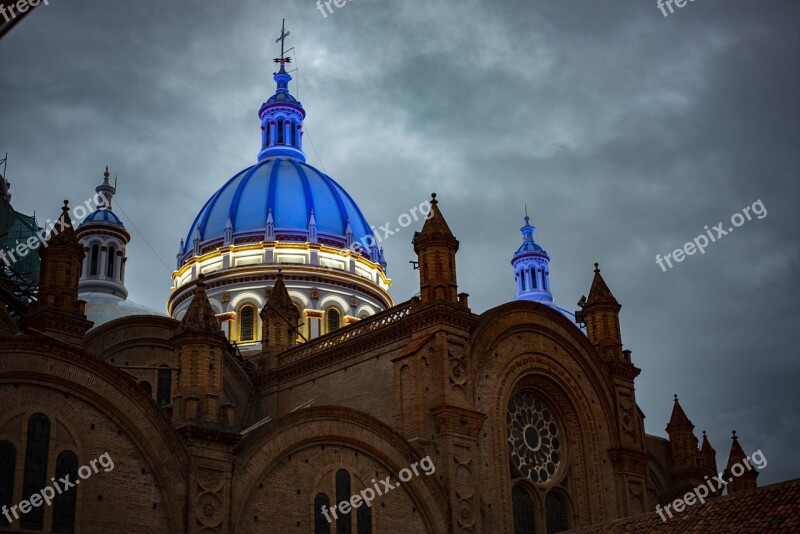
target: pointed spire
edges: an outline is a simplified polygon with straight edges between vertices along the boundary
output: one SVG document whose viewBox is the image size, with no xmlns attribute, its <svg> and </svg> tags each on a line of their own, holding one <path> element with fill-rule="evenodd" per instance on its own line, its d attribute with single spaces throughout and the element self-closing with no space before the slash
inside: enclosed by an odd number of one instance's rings
<svg viewBox="0 0 800 534">
<path fill-rule="evenodd" d="M 619 303 L 611 292 L 600 273 L 599 264 L 595 263 L 594 277 L 592 283 L 588 298 L 587 299 L 586 306 L 601 305 L 606 304 L 608 305 L 619 306 Z"/>
<path fill-rule="evenodd" d="M 314 213 L 314 209 L 312 207 L 310 214 L 308 225 L 308 243 L 318 243 L 317 229 L 317 225 Z"/>
<path fill-rule="evenodd" d="M 200 223 L 198 222 L 196 226 L 196 229 L 192 244 L 193 248 L 193 252 L 194 256 L 199 256 L 200 253 L 201 233 Z"/>
<path fill-rule="evenodd" d="M 730 470 L 733 465 L 737 463 L 742 463 L 743 460 L 747 458 L 747 456 L 739 443 L 737 435 L 735 429 L 732 432 L 732 442 L 727 465 L 727 469 Z"/>
<path fill-rule="evenodd" d="M 354 241 L 354 235 L 351 224 L 350 220 L 348 217 L 345 230 L 346 248 L 351 249 Z"/>
<path fill-rule="evenodd" d="M 100 195 L 103 201 L 100 209 L 111 211 L 112 207 L 111 203 L 113 198 L 116 193 L 116 188 L 110 184 L 109 177 L 110 179 L 110 174 L 108 166 L 105 167 L 103 183 L 94 189 Z"/>
<path fill-rule="evenodd" d="M 64 200 L 64 204 L 62 208 L 62 212 L 58 219 L 58 221 L 48 236 L 45 242 L 47 248 L 54 246 L 65 246 L 80 247 L 69 213 L 69 207 L 68 200 Z M 43 251 L 40 248 L 40 253 Z"/>
<path fill-rule="evenodd" d="M 452 233 L 439 208 L 435 192 L 430 202 L 431 208 L 420 232 L 415 232 L 413 242 L 414 250 L 418 257 L 420 280 L 420 297 L 422 302 L 426 303 L 438 301 L 454 304 L 459 303 L 457 285 L 456 254 L 459 248 L 459 243 Z M 380 251 L 375 245 L 375 250 L 376 258 Z"/>
<path fill-rule="evenodd" d="M 228 214 L 224 235 L 224 246 L 229 246 L 233 244 L 233 229 L 234 231 L 232 220 L 230 214 Z"/>
<path fill-rule="evenodd" d="M 275 235 L 275 229 L 272 208 L 268 208 L 265 226 L 265 242 L 273 242 L 276 240 Z"/>
<path fill-rule="evenodd" d="M 700 450 L 700 454 L 701 462 L 705 467 L 709 468 L 712 472 L 717 473 L 716 452 L 709 442 L 706 431 L 703 431 L 702 438 L 702 442 Z"/>
<path fill-rule="evenodd" d="M 455 240 L 454 236 L 442 214 L 438 206 L 438 202 L 436 199 L 436 193 L 432 193 L 430 202 L 431 208 L 431 212 L 426 218 L 422 230 L 415 236 L 415 240 L 419 239 L 436 238 L 450 239 Z"/>
<path fill-rule="evenodd" d="M 669 432 L 669 427 L 689 427 L 694 428 L 694 426 L 685 413 L 680 404 L 677 394 L 674 397 L 674 403 L 672 412 L 667 431 Z"/>
<path fill-rule="evenodd" d="M 525 224 L 520 228 L 523 238 L 522 244 L 516 251 L 511 262 L 515 272 L 516 292 L 515 300 L 524 300 L 542 303 L 551 306 L 555 307 L 554 300 L 550 287 L 549 274 L 549 264 L 550 258 L 542 247 L 535 243 L 534 238 L 535 227 L 531 225 L 526 206 L 524 220 Z"/>
<path fill-rule="evenodd" d="M 269 296 L 267 306 L 283 310 L 290 309 L 294 309 L 293 303 L 284 282 L 284 277 L 281 270 L 279 268 L 276 281 Z"/>
<path fill-rule="evenodd" d="M 276 354 L 296 345 L 298 334 L 298 325 L 300 317 L 300 312 L 293 302 L 286 287 L 282 271 L 279 268 L 275 283 L 264 307 L 259 314 L 262 320 L 262 350 L 266 353 Z"/>
<path fill-rule="evenodd" d="M 206 293 L 206 285 L 204 281 L 204 275 L 201 274 L 198 279 L 197 288 L 187 311 L 176 333 L 177 334 L 193 333 L 194 334 L 204 334 L 224 336 L 218 321 Z"/>
<path fill-rule="evenodd" d="M 70 218 L 68 201 L 65 200 L 59 217 L 42 246 L 37 249 L 41 259 L 38 286 L 38 299 L 30 306 L 28 315 L 23 320 L 24 327 L 30 327 L 82 347 L 84 334 L 93 326 L 85 317 L 85 302 L 79 299 L 79 287 L 82 263 L 85 257 L 84 250 L 77 237 Z"/>
<path fill-rule="evenodd" d="M 293 78 L 286 72 L 285 65 L 291 62 L 291 58 L 282 55 L 274 60 L 279 66 L 279 70 L 273 76 L 276 86 L 275 94 L 264 103 L 259 110 L 259 117 L 261 121 L 262 143 L 258 158 L 259 162 L 271 157 L 288 157 L 304 162 L 305 155 L 302 149 L 302 124 L 305 117 L 305 112 L 300 102 L 289 92 L 289 83 Z M 280 40 L 282 48 L 285 38 L 289 33 L 282 30 Z"/>
<path fill-rule="evenodd" d="M 734 430 L 732 433 L 732 441 L 731 448 L 725 471 L 723 477 L 731 482 L 726 486 L 729 494 L 731 494 L 756 488 L 757 484 L 758 470 L 750 463 L 750 459 L 745 453 Z"/>
<path fill-rule="evenodd" d="M 176 255 L 177 265 L 176 269 L 180 269 L 182 265 L 182 258 L 185 252 L 185 244 L 183 238 L 181 238 L 179 243 L 179 247 L 178 251 Z"/>
</svg>

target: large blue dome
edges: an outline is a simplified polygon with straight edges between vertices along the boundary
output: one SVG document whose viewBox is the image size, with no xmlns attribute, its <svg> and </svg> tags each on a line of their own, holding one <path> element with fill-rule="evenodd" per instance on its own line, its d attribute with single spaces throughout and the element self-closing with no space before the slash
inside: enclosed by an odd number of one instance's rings
<svg viewBox="0 0 800 534">
<path fill-rule="evenodd" d="M 211 197 L 196 217 L 185 241 L 187 252 L 191 253 L 193 242 L 198 236 L 203 250 L 224 240 L 229 219 L 237 243 L 242 239 L 251 241 L 258 236 L 264 236 L 268 214 L 271 211 L 277 241 L 307 241 L 310 216 L 313 211 L 320 243 L 344 247 L 347 240 L 347 227 L 349 223 L 355 241 L 372 234 L 370 226 L 356 204 L 345 190 L 331 178 L 313 167 L 296 159 L 276 157 L 264 160 L 238 173 Z M 366 249 L 362 253 L 374 261 L 382 261 L 380 251 Z"/>
</svg>

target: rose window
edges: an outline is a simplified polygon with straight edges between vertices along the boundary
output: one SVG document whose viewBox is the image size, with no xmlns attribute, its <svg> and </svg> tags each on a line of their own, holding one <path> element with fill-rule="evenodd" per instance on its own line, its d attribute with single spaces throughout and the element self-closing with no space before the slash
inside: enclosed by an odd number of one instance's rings
<svg viewBox="0 0 800 534">
<path fill-rule="evenodd" d="M 561 451 L 559 429 L 554 418 L 541 401 L 529 393 L 519 393 L 509 401 L 506 419 L 508 430 L 508 444 L 511 461 L 520 474 L 535 483 L 544 483 L 551 479 L 559 467 Z"/>
</svg>

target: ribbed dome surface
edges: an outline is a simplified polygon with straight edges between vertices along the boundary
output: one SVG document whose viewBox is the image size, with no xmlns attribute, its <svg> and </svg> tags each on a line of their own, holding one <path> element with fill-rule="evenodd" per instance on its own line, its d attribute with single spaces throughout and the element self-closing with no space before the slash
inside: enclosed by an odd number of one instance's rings
<svg viewBox="0 0 800 534">
<path fill-rule="evenodd" d="M 122 222 L 112 211 L 108 210 L 96 210 L 85 218 L 81 224 L 85 224 L 93 222 L 108 222 L 122 226 L 124 226 Z"/>
<path fill-rule="evenodd" d="M 322 239 L 326 234 L 344 241 L 349 220 L 355 241 L 371 233 L 369 225 L 360 210 L 347 192 L 331 178 L 309 165 L 291 158 L 272 158 L 263 161 L 238 173 L 213 195 L 196 217 L 186 239 L 187 250 L 191 248 L 194 239 L 199 230 L 200 241 L 204 243 L 223 238 L 229 216 L 233 227 L 234 235 L 265 229 L 268 212 L 271 208 L 276 233 L 281 241 L 280 232 L 306 235 L 310 214 L 313 209 L 318 233 Z"/>
</svg>

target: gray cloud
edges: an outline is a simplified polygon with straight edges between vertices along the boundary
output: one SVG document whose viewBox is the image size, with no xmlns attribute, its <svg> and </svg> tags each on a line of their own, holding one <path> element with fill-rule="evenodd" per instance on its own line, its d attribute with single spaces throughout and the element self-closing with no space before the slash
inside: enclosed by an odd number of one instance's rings
<svg viewBox="0 0 800 534">
<path fill-rule="evenodd" d="M 118 203 L 133 234 L 127 278 L 132 300 L 164 309 L 177 245 L 206 199 L 232 175 L 255 161 L 259 143 L 258 107 L 272 92 L 274 41 L 282 17 L 287 18 L 298 72 L 292 87 L 307 108 L 308 162 L 325 170 L 349 190 L 374 225 L 392 221 L 436 191 L 448 221 L 460 240 L 459 281 L 478 313 L 514 297 L 510 257 L 519 242 L 523 204 L 528 203 L 539 240 L 552 257 L 552 284 L 558 303 L 569 309 L 588 290 L 593 261 L 601 262 L 605 278 L 622 304 L 623 339 L 643 372 L 636 384 L 648 432 L 663 435 L 675 392 L 699 431 L 707 429 L 723 465 L 735 427 L 746 450 L 761 448 L 769 460 L 762 483 L 800 476 L 793 446 L 800 437 L 796 384 L 800 369 L 792 333 L 797 323 L 798 227 L 794 220 L 800 195 L 798 27 L 800 6 L 789 0 L 693 2 L 665 19 L 651 1 L 393 2 L 351 1 L 324 19 L 312 2 L 106 1 L 52 2 L 29 15 L 0 42 L 0 149 L 10 152 L 9 174 L 16 209 L 54 218 L 64 197 L 80 203 L 91 195 L 107 163 L 119 177 Z M 653 261 L 760 198 L 769 212 L 665 273 Z M 410 228 L 385 241 L 395 300 L 402 301 L 417 292 Z"/>
</svg>

